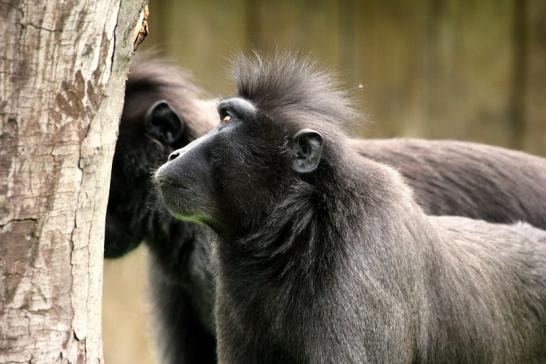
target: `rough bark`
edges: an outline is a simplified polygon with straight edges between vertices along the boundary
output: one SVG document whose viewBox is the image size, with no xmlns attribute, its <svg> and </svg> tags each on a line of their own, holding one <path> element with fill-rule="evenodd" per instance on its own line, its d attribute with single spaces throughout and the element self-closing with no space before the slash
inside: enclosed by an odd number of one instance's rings
<svg viewBox="0 0 546 364">
<path fill-rule="evenodd" d="M 112 158 L 123 99 L 124 83 L 145 0 L 0 0 L 0 161 L 0 363 L 102 363 L 102 350 L 100 321 L 104 222 Z"/>
</svg>

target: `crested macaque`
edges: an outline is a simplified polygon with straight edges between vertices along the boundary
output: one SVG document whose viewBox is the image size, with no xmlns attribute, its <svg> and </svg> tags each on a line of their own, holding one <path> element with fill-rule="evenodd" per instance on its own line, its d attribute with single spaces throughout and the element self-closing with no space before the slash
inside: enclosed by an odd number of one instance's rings
<svg viewBox="0 0 546 364">
<path fill-rule="evenodd" d="M 546 359 L 546 233 L 525 223 L 502 225 L 461 217 L 438 217 L 426 215 L 401 175 L 393 168 L 358 153 L 342 130 L 344 125 L 355 118 L 355 112 L 327 74 L 316 71 L 310 63 L 281 55 L 271 61 L 240 58 L 235 74 L 237 94 L 218 103 L 219 123 L 215 130 L 170 154 L 168 161 L 153 176 L 168 210 L 179 219 L 203 223 L 215 232 L 213 253 L 216 263 L 216 322 L 219 363 L 544 363 Z"/>
<path fill-rule="evenodd" d="M 106 258 L 115 258 L 127 254 L 144 240 L 151 253 L 151 286 L 154 312 L 161 330 L 156 336 L 165 363 L 214 363 L 216 346 L 213 313 L 214 307 L 214 287 L 210 264 L 210 247 L 206 228 L 187 222 L 174 219 L 153 192 L 150 173 L 166 160 L 171 152 L 211 130 L 217 123 L 216 101 L 206 98 L 185 74 L 168 62 L 148 55 L 140 55 L 133 63 L 127 84 L 125 102 L 114 160 L 107 218 L 105 253 Z M 546 160 L 520 152 L 472 143 L 448 141 L 429 141 L 413 139 L 371 140 L 352 139 L 346 143 L 361 155 L 396 168 L 413 190 L 414 197 L 428 215 L 458 215 L 504 223 L 524 221 L 546 230 Z"/>
<path fill-rule="evenodd" d="M 216 362 L 213 314 L 213 289 L 209 266 L 209 246 L 207 232 L 202 228 L 193 224 L 176 221 L 158 201 L 151 182 L 151 172 L 166 160 L 170 153 L 209 131 L 213 126 L 217 116 L 215 101 L 204 98 L 202 91 L 192 84 L 187 75 L 167 61 L 150 54 L 143 53 L 133 59 L 126 87 L 125 100 L 114 157 L 106 221 L 105 246 L 105 258 L 114 258 L 124 255 L 145 241 L 150 251 L 150 287 L 154 314 L 158 331 L 155 336 L 163 363 L 196 363 L 211 364 Z"/>
</svg>

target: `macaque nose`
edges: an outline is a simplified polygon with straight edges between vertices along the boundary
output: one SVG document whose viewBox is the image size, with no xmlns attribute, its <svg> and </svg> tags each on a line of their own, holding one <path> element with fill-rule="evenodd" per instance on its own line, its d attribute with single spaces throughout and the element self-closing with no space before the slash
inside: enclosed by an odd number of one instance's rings
<svg viewBox="0 0 546 364">
<path fill-rule="evenodd" d="M 168 160 L 169 162 L 177 158 L 180 154 L 180 153 L 178 150 L 173 152 L 169 155 Z"/>
</svg>

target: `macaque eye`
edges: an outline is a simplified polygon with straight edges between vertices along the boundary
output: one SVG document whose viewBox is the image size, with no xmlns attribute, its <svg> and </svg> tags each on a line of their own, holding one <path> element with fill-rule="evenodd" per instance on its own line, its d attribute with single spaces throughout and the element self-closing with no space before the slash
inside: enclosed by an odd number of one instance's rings
<svg viewBox="0 0 546 364">
<path fill-rule="evenodd" d="M 222 119 L 222 124 L 227 124 L 231 121 L 232 117 L 229 115 L 225 115 Z"/>
</svg>

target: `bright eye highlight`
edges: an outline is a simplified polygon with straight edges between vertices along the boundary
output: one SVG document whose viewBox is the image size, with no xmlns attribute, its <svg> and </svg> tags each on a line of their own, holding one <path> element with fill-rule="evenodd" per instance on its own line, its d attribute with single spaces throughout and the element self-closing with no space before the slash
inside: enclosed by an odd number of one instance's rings
<svg viewBox="0 0 546 364">
<path fill-rule="evenodd" d="M 222 120 L 222 124 L 228 124 L 231 120 L 232 119 L 230 115 L 227 115 L 223 117 Z"/>
</svg>

